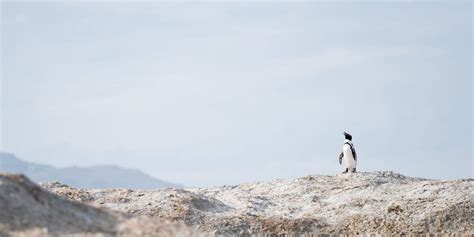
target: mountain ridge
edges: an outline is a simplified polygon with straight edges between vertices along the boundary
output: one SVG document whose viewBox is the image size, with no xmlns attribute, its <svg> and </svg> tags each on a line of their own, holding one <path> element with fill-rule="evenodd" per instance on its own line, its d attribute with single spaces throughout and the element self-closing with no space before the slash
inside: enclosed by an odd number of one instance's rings
<svg viewBox="0 0 474 237">
<path fill-rule="evenodd" d="M 22 160 L 12 153 L 4 152 L 0 152 L 0 172 L 17 173 L 26 175 L 32 180 L 36 182 L 59 182 L 79 188 L 122 188 L 145 189 L 154 189 L 168 187 L 180 188 L 182 185 L 177 184 L 161 180 L 153 177 L 139 170 L 126 168 L 114 165 L 78 166 L 71 166 L 59 168 L 49 165 L 26 161 Z"/>
</svg>

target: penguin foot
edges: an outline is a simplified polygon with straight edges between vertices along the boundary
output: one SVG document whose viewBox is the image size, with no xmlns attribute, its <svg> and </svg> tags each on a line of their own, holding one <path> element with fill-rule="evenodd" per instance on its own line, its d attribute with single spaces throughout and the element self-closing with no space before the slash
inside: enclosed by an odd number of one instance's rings
<svg viewBox="0 0 474 237">
<path fill-rule="evenodd" d="M 354 173 L 356 173 L 356 168 L 353 168 L 352 171 Z"/>
<path fill-rule="evenodd" d="M 346 168 L 346 170 L 342 172 L 344 174 L 348 172 L 348 168 Z"/>
</svg>

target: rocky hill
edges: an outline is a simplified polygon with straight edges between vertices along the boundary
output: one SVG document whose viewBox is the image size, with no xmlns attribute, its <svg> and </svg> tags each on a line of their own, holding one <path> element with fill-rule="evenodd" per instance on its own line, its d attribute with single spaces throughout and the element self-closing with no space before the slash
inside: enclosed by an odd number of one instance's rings
<svg viewBox="0 0 474 237">
<path fill-rule="evenodd" d="M 431 180 L 407 177 L 393 172 L 372 172 L 368 173 L 340 174 L 333 176 L 313 175 L 291 180 L 278 180 L 237 185 L 205 188 L 178 189 L 168 188 L 156 190 L 106 189 L 78 189 L 58 183 L 44 183 L 43 187 L 58 195 L 70 200 L 98 207 L 103 207 L 133 216 L 165 219 L 184 223 L 205 232 L 226 235 L 235 234 L 242 235 L 262 233 L 271 234 L 361 234 L 383 234 L 387 235 L 436 233 L 441 234 L 474 234 L 474 179 L 446 180 Z"/>
<path fill-rule="evenodd" d="M 202 236 L 201 233 L 178 222 L 172 222 L 152 217 L 135 217 L 125 213 L 115 211 L 105 208 L 97 207 L 67 200 L 49 192 L 29 180 L 24 175 L 0 174 L 0 236 L 22 236 L 26 237 L 45 236 L 166 236 Z"/>
<path fill-rule="evenodd" d="M 78 188 L 117 188 L 150 189 L 155 189 L 165 187 L 173 187 L 178 188 L 182 186 L 157 179 L 137 170 L 123 168 L 116 166 L 107 165 L 84 167 L 75 166 L 71 167 L 58 168 L 51 166 L 29 162 L 22 160 L 10 153 L 0 152 L 0 172 L 17 173 L 26 175 L 31 179 L 37 182 L 57 181 Z"/>
</svg>

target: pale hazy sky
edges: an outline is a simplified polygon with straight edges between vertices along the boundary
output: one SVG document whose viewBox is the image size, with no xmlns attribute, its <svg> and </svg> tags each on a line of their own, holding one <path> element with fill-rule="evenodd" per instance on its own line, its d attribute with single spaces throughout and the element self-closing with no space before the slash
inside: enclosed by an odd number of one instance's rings
<svg viewBox="0 0 474 237">
<path fill-rule="evenodd" d="M 303 176 L 310 174 L 333 174 L 343 171 L 337 160 L 343 141 L 342 131 L 352 132 L 359 159 L 359 171 L 390 170 L 413 176 L 436 178 L 473 177 L 473 152 L 472 13 L 472 1 L 436 3 L 303 2 L 297 3 L 243 2 L 221 3 L 177 3 L 49 2 L 35 3 L 26 1 L 19 3 L 1 1 L 1 60 L 2 103 L 1 150 L 14 153 L 25 160 L 58 166 L 110 164 L 139 169 L 159 178 L 187 185 L 203 186 Z"/>
</svg>

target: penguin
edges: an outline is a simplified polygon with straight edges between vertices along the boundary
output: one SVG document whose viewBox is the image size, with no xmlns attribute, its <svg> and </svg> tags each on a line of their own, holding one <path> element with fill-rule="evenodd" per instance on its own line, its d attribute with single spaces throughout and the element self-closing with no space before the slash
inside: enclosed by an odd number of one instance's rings
<svg viewBox="0 0 474 237">
<path fill-rule="evenodd" d="M 345 138 L 341 154 L 339 156 L 339 163 L 342 164 L 342 160 L 345 160 L 344 161 L 346 168 L 344 172 L 343 173 L 351 172 L 354 173 L 356 172 L 357 156 L 354 146 L 352 142 L 352 136 L 344 131 L 344 134 Z"/>
</svg>

